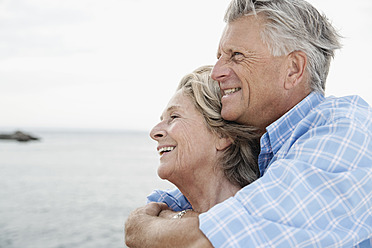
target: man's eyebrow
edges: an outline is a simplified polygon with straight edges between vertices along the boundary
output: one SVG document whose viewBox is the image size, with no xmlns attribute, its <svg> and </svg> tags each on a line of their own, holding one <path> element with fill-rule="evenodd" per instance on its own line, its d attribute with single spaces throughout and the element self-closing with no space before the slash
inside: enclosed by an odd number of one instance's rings
<svg viewBox="0 0 372 248">
<path fill-rule="evenodd" d="M 234 45 L 229 45 L 224 48 L 217 51 L 217 54 L 221 54 L 224 53 L 229 54 L 235 52 L 241 52 L 247 54 L 256 54 L 257 52 L 248 48 L 242 47 L 244 46 Z"/>
<path fill-rule="evenodd" d="M 164 113 L 167 113 L 180 108 L 180 106 L 178 105 L 173 105 L 169 107 L 164 111 L 163 115 L 160 116 L 160 119 L 162 122 L 163 118 Z"/>
</svg>

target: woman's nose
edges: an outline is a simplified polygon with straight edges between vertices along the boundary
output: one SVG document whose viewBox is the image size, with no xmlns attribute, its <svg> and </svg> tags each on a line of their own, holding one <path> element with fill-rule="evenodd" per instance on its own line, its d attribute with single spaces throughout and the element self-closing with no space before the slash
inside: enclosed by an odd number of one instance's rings
<svg viewBox="0 0 372 248">
<path fill-rule="evenodd" d="M 166 132 L 163 127 L 162 129 L 161 123 L 158 124 L 154 127 L 153 128 L 150 133 L 150 137 L 155 140 L 157 141 L 161 138 L 166 136 Z"/>
</svg>

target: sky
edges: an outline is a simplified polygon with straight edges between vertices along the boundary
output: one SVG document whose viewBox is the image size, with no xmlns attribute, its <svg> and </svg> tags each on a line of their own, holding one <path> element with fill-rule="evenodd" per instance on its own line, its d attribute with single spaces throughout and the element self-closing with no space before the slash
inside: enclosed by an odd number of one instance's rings
<svg viewBox="0 0 372 248">
<path fill-rule="evenodd" d="M 229 0 L 104 0 L 0 0 L 0 129 L 20 129 L 25 130 L 29 128 L 118 129 L 148 131 L 157 123 L 164 108 L 175 91 L 177 85 L 183 76 L 201 65 L 216 63 L 216 53 L 219 40 L 224 27 L 223 16 Z M 331 68 L 327 83 L 326 95 L 342 96 L 356 94 L 361 96 L 372 105 L 371 75 L 372 43 L 372 0 L 309 0 L 320 12 L 325 13 L 343 37 L 343 49 L 337 52 Z"/>
</svg>

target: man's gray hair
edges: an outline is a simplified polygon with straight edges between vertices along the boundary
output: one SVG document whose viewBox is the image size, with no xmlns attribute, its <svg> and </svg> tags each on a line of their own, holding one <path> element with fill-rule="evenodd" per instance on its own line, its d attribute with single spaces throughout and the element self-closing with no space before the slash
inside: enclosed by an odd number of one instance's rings
<svg viewBox="0 0 372 248">
<path fill-rule="evenodd" d="M 221 114 L 221 91 L 217 82 L 210 77 L 213 66 L 204 66 L 197 69 L 183 78 L 179 84 L 177 90 L 182 90 L 192 101 L 197 110 L 203 115 L 206 125 L 210 131 L 219 137 L 230 138 L 233 144 L 227 148 L 219 159 L 221 167 L 229 181 L 236 185 L 243 187 L 256 180 L 259 176 L 259 171 L 257 162 L 257 158 L 259 153 L 259 136 L 256 128 L 243 125 L 222 119 Z"/>
<path fill-rule="evenodd" d="M 320 92 L 324 94 L 326 80 L 329 70 L 331 60 L 334 56 L 335 50 L 341 48 L 340 37 L 334 28 L 325 16 L 320 14 L 312 5 L 305 1 L 301 0 L 232 0 L 226 12 L 224 20 L 228 23 L 234 21 L 243 16 L 255 15 L 259 15 L 263 17 L 265 22 L 265 27 L 261 33 L 261 39 L 269 48 L 273 56 L 279 56 L 288 54 L 294 51 L 302 51 L 307 54 L 308 62 L 307 68 L 310 78 L 310 85 L 312 90 Z"/>
</svg>

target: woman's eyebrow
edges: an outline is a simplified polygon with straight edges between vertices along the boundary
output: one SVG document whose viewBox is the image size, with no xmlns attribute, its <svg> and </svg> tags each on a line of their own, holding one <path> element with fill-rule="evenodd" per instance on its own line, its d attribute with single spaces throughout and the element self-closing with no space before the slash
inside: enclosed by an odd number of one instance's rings
<svg viewBox="0 0 372 248">
<path fill-rule="evenodd" d="M 173 105 L 169 107 L 168 107 L 160 117 L 161 122 L 163 119 L 163 115 L 166 113 L 168 113 L 172 111 L 180 108 L 180 106 L 178 105 Z"/>
</svg>

